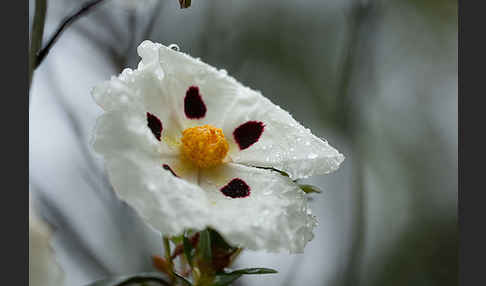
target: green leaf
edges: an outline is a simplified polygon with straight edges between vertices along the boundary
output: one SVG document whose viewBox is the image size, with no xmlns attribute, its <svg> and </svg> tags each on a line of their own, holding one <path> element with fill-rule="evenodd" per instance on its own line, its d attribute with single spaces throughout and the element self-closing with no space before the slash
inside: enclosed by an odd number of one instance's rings
<svg viewBox="0 0 486 286">
<path fill-rule="evenodd" d="M 180 236 L 176 236 L 170 237 L 170 239 L 173 243 L 177 245 L 178 244 L 182 243 L 183 239 L 183 235 L 178 235 Z"/>
<path fill-rule="evenodd" d="M 159 283 L 161 285 L 165 285 L 169 286 L 171 285 L 168 280 L 165 276 L 159 273 L 139 273 L 135 274 L 108 278 L 96 281 L 86 285 L 87 286 L 117 286 L 126 285 L 134 283 L 155 282 Z"/>
<path fill-rule="evenodd" d="M 228 285 L 243 275 L 267 274 L 278 273 L 276 270 L 267 268 L 245 268 L 247 269 L 243 269 L 235 270 L 230 272 L 226 272 L 218 273 L 215 277 L 215 278 L 212 285 L 211 283 L 211 286 L 224 286 Z"/>
<path fill-rule="evenodd" d="M 193 247 L 191 243 L 187 237 L 185 236 L 183 236 L 183 247 L 184 253 L 188 262 L 192 269 L 193 265 L 193 261 L 192 263 L 193 258 L 192 251 Z"/>
<path fill-rule="evenodd" d="M 183 284 L 187 285 L 188 286 L 192 286 L 193 284 L 187 279 L 181 275 L 175 272 L 174 273 L 174 274 L 179 280 L 183 282 Z"/>
<path fill-rule="evenodd" d="M 268 268 L 247 268 L 243 269 L 241 269 L 228 272 L 224 273 L 230 275 L 238 274 L 243 275 L 243 274 L 247 275 L 262 274 L 270 274 L 279 273 L 276 270 Z"/>
<path fill-rule="evenodd" d="M 305 184 L 299 185 L 299 187 L 306 193 L 319 193 L 323 192 L 317 187 L 312 185 Z"/>
<path fill-rule="evenodd" d="M 200 236 L 198 245 L 200 252 L 202 256 L 205 261 L 211 261 L 212 259 L 212 255 L 211 240 L 210 233 L 208 229 L 204 229 L 206 230 L 200 232 Z"/>
<path fill-rule="evenodd" d="M 226 251 L 232 251 L 236 248 L 232 246 L 218 233 L 218 232 L 210 228 L 208 228 L 210 234 L 211 242 L 212 246 L 213 246 L 219 249 L 223 249 Z"/>
<path fill-rule="evenodd" d="M 221 275 L 216 275 L 214 280 L 211 286 L 224 286 L 228 285 L 234 281 L 242 276 L 242 274 L 219 274 Z"/>
</svg>

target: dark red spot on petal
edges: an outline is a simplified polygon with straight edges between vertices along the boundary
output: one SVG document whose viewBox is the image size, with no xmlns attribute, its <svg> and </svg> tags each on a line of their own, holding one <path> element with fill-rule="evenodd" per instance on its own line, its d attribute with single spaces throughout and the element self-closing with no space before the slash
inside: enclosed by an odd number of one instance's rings
<svg viewBox="0 0 486 286">
<path fill-rule="evenodd" d="M 249 147 L 258 141 L 264 130 L 264 123 L 257 121 L 249 121 L 237 127 L 234 131 L 233 134 L 235 140 L 239 146 L 240 150 L 243 150 Z"/>
<path fill-rule="evenodd" d="M 228 184 L 221 188 L 221 191 L 223 194 L 232 198 L 241 198 L 246 197 L 250 195 L 250 188 L 246 183 L 246 182 L 241 179 L 237 178 L 231 180 Z"/>
<path fill-rule="evenodd" d="M 171 172 L 173 176 L 178 177 L 179 177 L 172 169 L 169 165 L 165 164 L 163 164 L 162 167 L 166 170 Z"/>
<path fill-rule="evenodd" d="M 153 134 L 159 142 L 160 140 L 161 142 L 161 136 L 162 130 L 163 128 L 162 123 L 158 117 L 148 112 L 147 113 L 147 125 L 151 130 Z"/>
<path fill-rule="evenodd" d="M 190 119 L 199 119 L 204 117 L 206 113 L 207 109 L 202 97 L 199 92 L 199 88 L 195 86 L 191 86 L 186 92 L 186 95 L 184 99 L 184 109 L 186 117 Z"/>
</svg>

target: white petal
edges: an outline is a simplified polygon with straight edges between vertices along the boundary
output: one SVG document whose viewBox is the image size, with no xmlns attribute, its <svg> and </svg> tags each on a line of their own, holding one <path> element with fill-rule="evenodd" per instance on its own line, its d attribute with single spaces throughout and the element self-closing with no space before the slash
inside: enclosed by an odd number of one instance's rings
<svg viewBox="0 0 486 286">
<path fill-rule="evenodd" d="M 310 130 L 304 127 L 292 118 L 290 114 L 272 103 L 267 99 L 258 94 L 254 94 L 253 104 L 239 105 L 238 112 L 234 111 L 235 116 L 226 120 L 224 127 L 225 134 L 229 133 L 242 124 L 250 120 L 262 121 L 265 125 L 263 133 L 258 141 L 246 149 L 242 150 L 235 148 L 231 149 L 230 157 L 235 162 L 251 166 L 266 167 L 271 167 L 286 172 L 293 180 L 297 179 L 306 178 L 315 175 L 327 174 L 338 169 L 340 164 L 344 161 L 344 156 L 335 149 L 325 140 L 319 138 L 312 134 Z"/>
<path fill-rule="evenodd" d="M 64 273 L 56 261 L 54 253 L 50 245 L 51 232 L 47 224 L 38 217 L 37 217 L 32 208 L 29 196 L 29 286 L 56 286 L 64 285 Z"/>
<path fill-rule="evenodd" d="M 197 182 L 197 172 L 190 169 L 181 170 L 177 164 L 179 159 L 173 155 L 163 155 L 162 147 L 167 145 L 156 140 L 151 132 L 146 126 L 145 119 L 138 113 L 126 110 L 106 112 L 100 118 L 97 125 L 93 149 L 105 157 L 107 171 L 114 189 L 118 196 L 129 204 L 155 228 L 168 235 L 180 234 L 186 228 L 202 229 L 206 226 L 207 201 L 204 191 L 196 185 L 174 176 L 167 170 L 163 169 L 163 164 L 167 164 L 182 177 L 190 181 Z"/>
<path fill-rule="evenodd" d="M 173 98 L 167 95 L 162 85 L 162 80 L 164 76 L 163 72 L 158 64 L 140 63 L 138 70 L 125 69 L 118 77 L 113 77 L 108 81 L 101 83 L 92 90 L 93 97 L 100 107 L 106 111 L 121 110 L 128 110 L 138 113 L 145 118 L 147 112 L 151 113 L 158 117 L 161 121 L 164 129 L 165 136 L 176 137 L 180 136 L 183 129 L 180 122 L 180 112 L 173 107 Z M 156 59 L 154 63 L 159 63 Z M 146 63 L 149 60 L 145 58 Z"/>
<path fill-rule="evenodd" d="M 130 205 L 152 226 L 166 235 L 179 235 L 186 229 L 192 228 L 198 230 L 204 229 L 207 223 L 208 211 L 208 202 L 204 192 L 201 188 L 194 184 L 189 183 L 182 179 L 175 177 L 169 172 L 165 170 L 159 165 L 152 164 L 136 158 L 127 156 L 109 158 L 106 165 L 109 177 L 115 191 L 119 197 Z"/>
<path fill-rule="evenodd" d="M 143 58 L 141 66 L 159 66 L 153 61 L 157 58 L 164 73 L 163 88 L 166 93 L 174 97 L 174 108 L 183 114 L 185 93 L 189 86 L 195 85 L 199 88 L 207 108 L 206 116 L 199 120 L 191 120 L 182 116 L 180 120 L 184 128 L 194 125 L 199 125 L 208 123 L 223 129 L 226 137 L 232 142 L 230 149 L 230 156 L 233 161 L 247 165 L 271 167 L 287 172 L 293 179 L 304 178 L 312 175 L 325 174 L 336 170 L 345 157 L 325 141 L 313 135 L 310 131 L 294 120 L 290 114 L 273 103 L 258 92 L 244 86 L 233 78 L 227 75 L 226 71 L 217 69 L 183 53 L 174 51 L 162 45 L 145 41 L 139 47 L 139 53 Z M 247 121 L 259 121 L 264 123 L 265 128 L 259 140 L 248 148 L 240 151 L 233 137 L 233 130 Z M 158 57 L 154 51 L 158 50 Z"/>
<path fill-rule="evenodd" d="M 200 185 L 208 194 L 212 226 L 226 238 L 230 243 L 254 250 L 263 249 L 273 252 L 283 251 L 296 252 L 302 252 L 306 243 L 313 238 L 313 229 L 317 224 L 308 207 L 305 195 L 294 182 L 287 177 L 275 172 L 230 163 L 211 169 L 202 170 L 200 176 Z M 221 192 L 221 188 L 237 177 L 242 180 L 250 187 L 250 196 L 242 198 L 233 198 L 226 196 Z"/>
<path fill-rule="evenodd" d="M 183 129 L 197 125 L 210 124 L 216 127 L 222 127 L 225 117 L 230 115 L 231 105 L 234 104 L 236 94 L 239 92 L 240 85 L 223 70 L 218 70 L 184 53 L 178 52 L 160 44 L 147 41 L 143 41 L 138 48 L 138 53 L 142 57 L 142 61 L 139 65 L 139 69 L 149 67 L 157 66 L 164 75 L 161 85 L 163 86 L 164 94 L 172 97 L 173 103 L 172 107 L 177 110 Z M 197 86 L 199 90 L 207 109 L 206 115 L 201 119 L 196 120 L 187 118 L 184 112 L 184 100 L 187 89 L 192 86 Z"/>
<path fill-rule="evenodd" d="M 145 113 L 134 110 L 118 110 L 114 111 L 106 112 L 97 120 L 94 143 L 94 150 L 105 156 L 123 156 L 128 153 L 133 152 L 138 152 L 154 160 L 161 160 L 162 158 L 175 156 L 180 152 L 176 146 L 171 146 L 163 142 L 158 141 L 150 129 L 147 125 L 147 118 Z M 163 137 L 166 131 L 162 131 Z"/>
</svg>

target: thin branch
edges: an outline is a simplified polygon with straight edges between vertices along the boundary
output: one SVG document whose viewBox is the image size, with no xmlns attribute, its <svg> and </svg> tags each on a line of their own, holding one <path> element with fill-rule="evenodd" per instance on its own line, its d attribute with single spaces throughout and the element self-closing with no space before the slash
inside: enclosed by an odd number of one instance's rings
<svg viewBox="0 0 486 286">
<path fill-rule="evenodd" d="M 113 9 L 97 9 L 96 15 L 90 17 L 90 24 L 96 27 L 102 27 L 108 31 L 114 42 L 119 42 L 123 41 L 124 33 L 119 30 L 119 25 L 113 24 L 116 22 L 116 18 L 118 18 L 117 13 L 114 13 Z M 76 4 L 73 5 L 78 5 L 81 0 L 69 0 L 69 2 Z M 74 25 L 73 27 L 83 27 L 83 25 Z"/>
<path fill-rule="evenodd" d="M 72 24 L 77 20 L 88 13 L 94 10 L 98 5 L 102 4 L 106 0 L 92 0 L 83 5 L 79 10 L 68 16 L 64 18 L 61 24 L 54 33 L 48 41 L 46 45 L 41 49 L 37 55 L 37 59 L 35 63 L 34 69 L 41 64 L 44 59 L 47 55 L 52 47 L 57 41 L 64 31 Z"/>
<path fill-rule="evenodd" d="M 157 277 L 150 277 L 136 276 L 128 279 L 119 284 L 115 285 L 118 286 L 124 286 L 133 285 L 134 283 L 138 283 L 155 282 L 159 284 L 160 285 L 172 285 L 168 283 L 168 282 L 161 278 Z"/>
<path fill-rule="evenodd" d="M 36 0 L 35 7 L 35 12 L 32 26 L 31 39 L 31 44 L 29 54 L 29 91 L 31 84 L 34 71 L 38 64 L 38 60 L 36 55 L 42 45 L 42 41 L 44 29 L 47 6 L 46 0 Z M 29 104 L 30 102 L 30 91 L 29 93 Z"/>
</svg>

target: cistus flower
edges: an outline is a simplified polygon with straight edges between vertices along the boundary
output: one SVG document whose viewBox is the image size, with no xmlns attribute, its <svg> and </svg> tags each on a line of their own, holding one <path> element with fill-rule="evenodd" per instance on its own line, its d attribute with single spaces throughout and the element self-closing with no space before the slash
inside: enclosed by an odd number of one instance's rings
<svg viewBox="0 0 486 286">
<path fill-rule="evenodd" d="M 36 215 L 32 208 L 31 198 L 29 193 L 29 286 L 59 286 L 64 285 L 64 274 L 56 261 L 54 253 L 50 245 L 51 232 L 48 225 Z"/>
<path fill-rule="evenodd" d="M 317 224 L 307 204 L 305 194 L 293 180 L 335 171 L 344 159 L 343 155 L 294 120 L 291 115 L 254 90 L 244 86 L 226 73 L 186 54 L 171 49 L 161 44 L 144 41 L 137 49 L 142 59 L 136 70 L 126 69 L 118 76 L 94 88 L 92 93 L 95 100 L 105 111 L 98 120 L 94 140 L 94 150 L 104 157 L 109 178 L 118 196 L 129 204 L 154 227 L 166 235 L 180 235 L 185 229 L 201 230 L 207 227 L 215 229 L 229 242 L 235 246 L 257 250 L 302 252 L 304 247 L 313 237 L 313 229 Z"/>
</svg>

